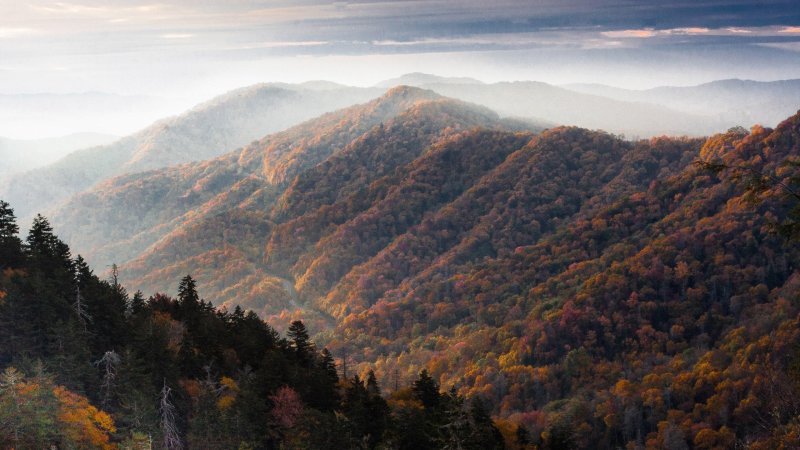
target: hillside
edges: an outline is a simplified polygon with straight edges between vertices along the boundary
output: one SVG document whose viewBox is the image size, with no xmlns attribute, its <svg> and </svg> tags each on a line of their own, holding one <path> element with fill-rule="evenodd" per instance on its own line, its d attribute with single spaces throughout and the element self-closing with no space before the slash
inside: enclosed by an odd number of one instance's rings
<svg viewBox="0 0 800 450">
<path fill-rule="evenodd" d="M 72 245 L 97 264 L 126 263 L 122 277 L 150 290 L 166 289 L 174 283 L 174 274 L 184 272 L 189 267 L 212 271 L 200 285 L 220 302 L 235 301 L 260 311 L 276 313 L 291 301 L 279 276 L 287 275 L 282 270 L 266 270 L 264 248 L 275 224 L 288 223 L 298 217 L 314 221 L 314 215 L 349 201 L 353 212 L 370 207 L 367 202 L 351 203 L 353 196 L 362 195 L 366 185 L 382 183 L 385 189 L 419 157 L 438 148 L 435 143 L 458 138 L 459 134 L 476 126 L 517 129 L 518 122 L 504 123 L 490 110 L 441 98 L 430 91 L 398 87 L 377 100 L 329 114 L 268 137 L 229 154 L 201 163 L 118 177 L 74 198 L 54 216 L 54 223 Z M 378 189 L 369 195 L 378 198 L 386 193 Z M 124 219 L 134 215 L 135 221 Z"/>
<path fill-rule="evenodd" d="M 4 186 L 0 186 L 0 196 L 17 205 L 17 215 L 26 223 L 36 212 L 46 212 L 58 206 L 71 196 L 113 176 L 161 168 L 177 164 L 208 159 L 244 145 L 269 133 L 278 131 L 326 112 L 369 99 L 381 91 L 340 86 L 333 89 L 320 89 L 289 85 L 277 86 L 266 84 L 236 90 L 200 105 L 179 116 L 162 120 L 137 133 L 121 139 L 111 144 L 77 151 L 49 165 L 15 176 Z"/>
<path fill-rule="evenodd" d="M 466 399 L 453 392 L 443 392 L 424 370 L 413 383 L 385 396 L 373 373 L 355 374 L 337 365 L 328 349 L 319 349 L 300 320 L 290 322 L 285 338 L 251 312 L 219 310 L 201 297 L 191 276 L 182 276 L 175 299 L 162 293 L 146 298 L 138 291 L 131 296 L 114 275 L 107 280 L 100 279 L 80 256 L 73 258 L 69 247 L 55 235 L 47 219 L 39 215 L 23 242 L 11 207 L 0 200 L 0 343 L 0 447 L 29 449 L 62 448 L 110 450 L 138 448 L 228 450 L 234 448 L 361 449 L 387 448 L 433 450 L 457 445 L 469 449 L 501 450 L 514 443 L 519 424 L 502 421 L 502 431 L 480 399 Z"/>
<path fill-rule="evenodd" d="M 707 139 L 672 138 L 626 141 L 608 133 L 569 127 L 524 131 L 482 108 L 441 97 L 430 91 L 402 86 L 371 102 L 320 117 L 216 159 L 114 179 L 77 198 L 56 216 L 56 225 L 93 261 L 121 262 L 121 276 L 131 287 L 172 292 L 181 273 L 193 273 L 215 304 L 252 308 L 278 327 L 290 318 L 304 317 L 319 341 L 362 372 L 373 368 L 380 385 L 408 385 L 423 367 L 443 386 L 454 387 L 462 395 L 490 400 L 496 414 L 524 423 L 546 448 L 614 448 L 625 446 L 726 448 L 741 440 L 770 448 L 796 434 L 798 326 L 796 245 L 774 231 L 774 224 L 792 225 L 791 206 L 774 180 L 794 188 L 800 140 L 800 113 L 775 128 L 734 129 Z M 770 175 L 755 184 L 733 169 L 714 174 L 692 163 L 699 158 Z M 765 428 L 756 419 L 778 413 Z"/>
<path fill-rule="evenodd" d="M 408 378 L 416 367 L 427 367 L 445 385 L 461 386 L 463 394 L 491 398 L 501 414 L 528 418 L 530 426 L 565 441 L 566 448 L 611 448 L 637 442 L 656 448 L 692 445 L 728 448 L 738 441 L 756 440 L 762 431 L 755 418 L 772 409 L 777 424 L 760 448 L 772 448 L 779 442 L 791 442 L 798 411 L 796 366 L 798 358 L 797 246 L 771 231 L 770 224 L 787 220 L 788 207 L 781 188 L 756 191 L 762 202 L 756 208 L 729 172 L 718 178 L 687 163 L 693 158 L 723 159 L 727 165 L 751 167 L 787 181 L 797 173 L 785 167 L 786 160 L 796 160 L 800 146 L 800 114 L 781 124 L 776 130 L 756 128 L 749 134 L 733 131 L 705 142 L 655 140 L 637 148 L 593 144 L 587 152 L 572 143 L 588 133 L 578 130 L 555 130 L 544 133 L 523 150 L 544 159 L 549 148 L 570 148 L 578 159 L 607 162 L 598 168 L 606 176 L 580 177 L 588 171 L 572 158 L 550 157 L 565 164 L 547 172 L 559 174 L 550 186 L 539 181 L 526 189 L 492 190 L 493 179 L 502 180 L 500 171 L 404 236 L 351 273 L 325 297 L 322 305 L 338 316 L 336 328 L 325 334 L 334 351 L 368 363 L 383 380 L 390 380 L 398 370 Z M 519 184 L 537 180 L 535 170 L 530 177 L 514 178 Z M 532 167 L 552 167 L 542 159 Z M 621 170 L 612 169 L 619 159 Z"/>
</svg>

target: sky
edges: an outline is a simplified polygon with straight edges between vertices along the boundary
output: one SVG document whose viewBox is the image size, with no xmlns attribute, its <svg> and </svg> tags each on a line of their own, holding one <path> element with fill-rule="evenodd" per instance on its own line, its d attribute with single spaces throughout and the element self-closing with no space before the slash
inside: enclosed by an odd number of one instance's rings
<svg viewBox="0 0 800 450">
<path fill-rule="evenodd" d="M 0 0 L 0 94 L 97 92 L 166 97 L 193 103 L 244 85 L 268 81 L 297 82 L 320 79 L 365 86 L 409 72 L 471 77 L 488 82 L 511 80 L 537 80 L 555 84 L 596 83 L 639 89 L 663 85 L 691 85 L 728 77 L 764 80 L 800 78 L 800 6 L 796 0 L 395 0 L 325 2 L 314 0 Z"/>
</svg>

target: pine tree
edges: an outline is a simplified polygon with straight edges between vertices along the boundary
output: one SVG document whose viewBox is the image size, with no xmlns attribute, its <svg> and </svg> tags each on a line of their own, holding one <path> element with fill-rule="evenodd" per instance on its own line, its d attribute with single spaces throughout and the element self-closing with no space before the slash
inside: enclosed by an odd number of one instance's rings
<svg viewBox="0 0 800 450">
<path fill-rule="evenodd" d="M 7 202 L 0 200 L 0 241 L 14 237 L 18 234 L 19 230 L 14 213 L 10 206 Z"/>
<path fill-rule="evenodd" d="M 314 399 L 313 406 L 324 411 L 331 411 L 335 409 L 339 402 L 338 384 L 339 379 L 334 360 L 331 354 L 327 349 L 323 349 L 320 356 L 317 370 L 315 371 L 316 375 L 313 381 L 313 387 L 311 394 Z"/>
<path fill-rule="evenodd" d="M 414 395 L 423 405 L 427 409 L 434 409 L 438 407 L 441 400 L 441 396 L 438 383 L 430 377 L 426 369 L 423 369 L 419 374 L 419 376 L 417 380 L 413 382 L 412 389 Z"/>
<path fill-rule="evenodd" d="M 10 267 L 17 267 L 21 265 L 23 261 L 22 242 L 18 236 L 19 228 L 16 222 L 16 218 L 8 203 L 0 200 L 0 270 Z"/>
<path fill-rule="evenodd" d="M 287 334 L 291 341 L 291 345 L 298 360 L 302 365 L 307 365 L 310 360 L 310 356 L 313 350 L 307 330 L 302 321 L 297 320 L 292 322 L 288 330 Z"/>
<path fill-rule="evenodd" d="M 389 408 L 386 400 L 382 397 L 380 389 L 374 373 L 371 369 L 367 375 L 366 388 L 367 396 L 366 403 L 368 415 L 371 419 L 367 424 L 366 430 L 368 438 L 367 442 L 370 449 L 376 448 L 383 438 L 385 432 L 388 427 L 389 413 Z"/>
<path fill-rule="evenodd" d="M 128 310 L 131 316 L 137 316 L 144 312 L 146 306 L 143 293 L 138 289 L 134 294 L 130 302 Z"/>
<path fill-rule="evenodd" d="M 503 450 L 505 446 L 503 437 L 498 428 L 495 426 L 483 401 L 480 397 L 474 397 L 471 402 L 470 409 L 470 423 L 472 431 L 470 437 L 468 448 L 476 450 Z"/>
<path fill-rule="evenodd" d="M 50 255 L 52 251 L 54 239 L 53 230 L 47 219 L 38 213 L 33 222 L 26 240 L 28 251 L 33 254 L 42 255 Z"/>
<path fill-rule="evenodd" d="M 197 330 L 200 319 L 201 311 L 201 307 L 199 295 L 196 289 L 196 282 L 189 274 L 181 279 L 178 290 L 178 310 L 180 315 L 179 319 L 183 320 L 191 331 Z"/>
<path fill-rule="evenodd" d="M 178 298 L 180 303 L 186 307 L 189 307 L 199 305 L 200 298 L 196 289 L 196 281 L 189 275 L 187 275 L 181 279 L 178 290 Z"/>
</svg>

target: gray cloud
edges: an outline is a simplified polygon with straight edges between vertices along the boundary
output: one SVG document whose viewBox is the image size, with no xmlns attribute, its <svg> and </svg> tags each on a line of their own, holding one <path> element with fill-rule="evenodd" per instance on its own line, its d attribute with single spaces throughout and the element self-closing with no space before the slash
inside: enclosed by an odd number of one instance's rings
<svg viewBox="0 0 800 450">
<path fill-rule="evenodd" d="M 92 90 L 183 95 L 205 95 L 246 82 L 277 79 L 290 81 L 330 77 L 339 81 L 367 83 L 409 70 L 446 71 L 489 79 L 540 76 L 546 81 L 562 79 L 564 66 L 584 71 L 582 81 L 616 70 L 640 74 L 639 86 L 673 81 L 692 82 L 676 76 L 689 65 L 695 81 L 728 76 L 774 77 L 799 76 L 800 9 L 794 0 L 676 0 L 493 0 L 415 0 L 324 2 L 316 0 L 33 0 L 26 3 L 0 2 L 0 89 L 8 92 Z M 732 67 L 730 58 L 746 54 L 775 69 Z M 547 58 L 550 72 L 532 70 L 544 64 L 537 58 Z M 438 64 L 444 57 L 453 63 Z"/>
</svg>

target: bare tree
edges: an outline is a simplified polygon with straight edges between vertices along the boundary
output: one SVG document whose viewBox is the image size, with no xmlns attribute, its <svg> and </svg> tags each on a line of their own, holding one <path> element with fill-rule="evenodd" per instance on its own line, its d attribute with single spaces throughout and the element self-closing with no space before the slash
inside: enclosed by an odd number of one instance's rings
<svg viewBox="0 0 800 450">
<path fill-rule="evenodd" d="M 103 375 L 101 387 L 102 396 L 102 405 L 103 409 L 106 409 L 111 399 L 116 384 L 117 372 L 117 367 L 121 361 L 120 356 L 115 351 L 111 350 L 112 351 L 106 351 L 101 359 L 93 364 L 103 370 Z"/>
<path fill-rule="evenodd" d="M 83 326 L 85 332 L 87 329 L 87 323 L 91 322 L 92 318 L 88 312 L 85 304 L 80 290 L 80 286 L 76 286 L 76 299 L 72 306 Z"/>
<path fill-rule="evenodd" d="M 176 422 L 176 407 L 171 403 L 169 398 L 171 391 L 164 380 L 164 384 L 161 393 L 160 407 L 161 419 L 161 426 L 163 434 L 163 445 L 166 450 L 182 450 L 183 446 L 178 428 Z"/>
</svg>

